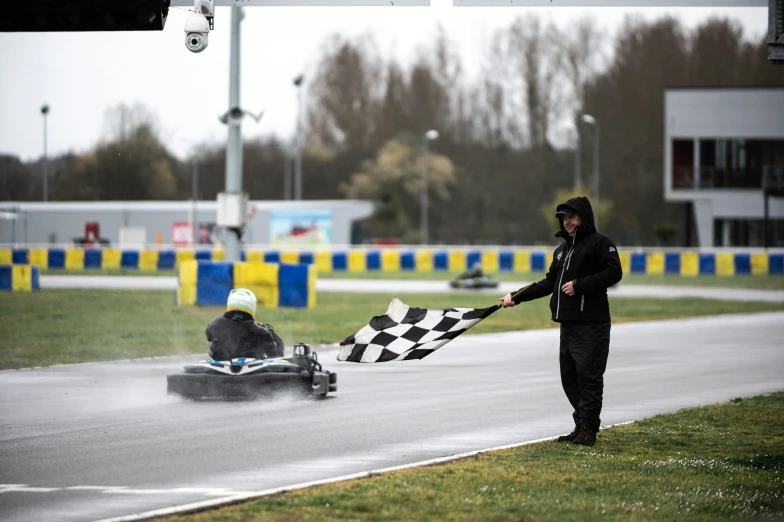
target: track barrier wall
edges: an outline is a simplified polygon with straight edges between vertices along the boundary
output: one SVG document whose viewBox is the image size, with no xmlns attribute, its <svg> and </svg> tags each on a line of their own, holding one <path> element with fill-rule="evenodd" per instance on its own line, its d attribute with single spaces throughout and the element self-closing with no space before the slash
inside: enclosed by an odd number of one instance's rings
<svg viewBox="0 0 784 522">
<path fill-rule="evenodd" d="M 27 292 L 36 291 L 40 291 L 39 278 L 39 268 L 35 266 L 20 264 L 0 264 L 0 291 Z"/>
<path fill-rule="evenodd" d="M 475 249 L 469 248 L 356 248 L 321 250 L 248 249 L 240 254 L 242 262 L 302 264 L 313 265 L 319 273 L 342 272 L 350 273 L 379 272 L 415 272 L 464 271 L 478 262 L 486 272 L 511 272 L 518 273 L 545 272 L 551 263 L 552 250 L 531 248 L 523 249 L 507 248 Z M 196 260 L 220 262 L 226 258 L 223 250 L 164 249 L 158 250 L 83 249 L 78 248 L 0 248 L 0 264 L 34 265 L 44 269 L 92 270 L 117 269 L 152 271 L 177 269 L 183 262 Z M 618 249 L 625 274 L 669 274 L 685 276 L 709 275 L 728 276 L 752 274 L 757 275 L 784 275 L 784 252 L 751 251 L 635 250 Z"/>
<path fill-rule="evenodd" d="M 175 299 L 177 305 L 225 306 L 230 292 L 233 288 L 247 288 L 255 293 L 258 307 L 275 308 L 289 307 L 296 308 L 314 308 L 316 303 L 316 269 L 311 265 L 305 264 L 209 261 L 192 259 L 181 262 L 178 266 L 178 282 Z"/>
</svg>

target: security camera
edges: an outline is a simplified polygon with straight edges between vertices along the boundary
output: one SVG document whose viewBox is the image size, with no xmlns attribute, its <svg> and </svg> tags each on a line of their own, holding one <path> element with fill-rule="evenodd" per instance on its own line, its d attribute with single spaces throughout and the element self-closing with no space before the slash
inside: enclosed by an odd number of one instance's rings
<svg viewBox="0 0 784 522">
<path fill-rule="evenodd" d="M 204 50 L 208 45 L 208 39 L 209 33 L 212 27 L 212 19 L 214 15 L 213 0 L 195 0 L 193 12 L 186 22 L 184 30 L 186 35 L 185 44 L 187 49 L 194 53 L 198 53 Z"/>
<path fill-rule="evenodd" d="M 208 37 L 210 29 L 208 20 L 205 16 L 199 13 L 193 13 L 186 22 L 185 29 L 186 37 L 185 42 L 186 48 L 192 52 L 198 53 L 204 50 L 208 44 Z"/>
</svg>

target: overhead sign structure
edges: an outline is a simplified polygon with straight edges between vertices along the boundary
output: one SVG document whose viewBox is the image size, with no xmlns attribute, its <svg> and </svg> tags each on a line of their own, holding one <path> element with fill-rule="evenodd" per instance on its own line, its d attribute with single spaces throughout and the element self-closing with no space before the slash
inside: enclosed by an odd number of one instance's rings
<svg viewBox="0 0 784 522">
<path fill-rule="evenodd" d="M 2 16 L 0 16 L 0 32 L 50 32 L 73 31 L 133 31 L 160 30 L 164 28 L 170 7 L 184 7 L 195 8 L 193 0 L 16 0 L 2 2 Z M 215 7 L 287 6 L 427 6 L 431 4 L 428 0 L 214 0 Z M 203 34 L 200 30 L 191 32 Z M 196 47 L 202 46 L 200 41 Z"/>
</svg>

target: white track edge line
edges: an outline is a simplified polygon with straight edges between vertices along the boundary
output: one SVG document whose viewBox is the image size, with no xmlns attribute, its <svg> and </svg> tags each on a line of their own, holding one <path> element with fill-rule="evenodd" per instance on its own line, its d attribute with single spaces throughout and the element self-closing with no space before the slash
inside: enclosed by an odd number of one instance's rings
<svg viewBox="0 0 784 522">
<path fill-rule="evenodd" d="M 397 471 L 440 464 L 464 459 L 484 453 L 519 447 L 554 440 L 558 437 L 554 436 L 528 441 L 515 443 L 436 458 L 418 462 L 324 479 L 264 490 L 259 491 L 248 494 L 186 504 L 134 514 L 99 520 L 95 522 L 128 522 L 146 520 L 153 518 L 201 511 L 221 506 L 226 506 L 245 501 L 326 484 L 371 477 Z M 601 427 L 604 429 L 631 424 L 638 421 L 634 420 Z"/>
</svg>

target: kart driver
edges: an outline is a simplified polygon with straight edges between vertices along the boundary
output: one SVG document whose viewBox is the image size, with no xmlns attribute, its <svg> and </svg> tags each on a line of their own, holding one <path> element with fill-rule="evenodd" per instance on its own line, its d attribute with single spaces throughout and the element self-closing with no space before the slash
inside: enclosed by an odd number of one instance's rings
<svg viewBox="0 0 784 522">
<path fill-rule="evenodd" d="M 471 270 L 463 272 L 455 278 L 456 281 L 465 280 L 469 279 L 474 280 L 484 277 L 484 274 L 481 267 L 481 263 L 476 262 L 472 265 Z"/>
<path fill-rule="evenodd" d="M 227 312 L 213 319 L 206 329 L 206 338 L 210 342 L 209 357 L 214 360 L 226 361 L 243 357 L 259 359 L 264 359 L 270 357 L 284 357 L 284 344 L 282 340 L 273 330 L 271 325 L 255 322 L 254 317 L 256 310 L 257 302 L 255 294 L 249 290 L 241 288 L 231 290 L 227 302 Z"/>
</svg>

